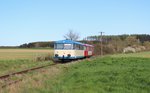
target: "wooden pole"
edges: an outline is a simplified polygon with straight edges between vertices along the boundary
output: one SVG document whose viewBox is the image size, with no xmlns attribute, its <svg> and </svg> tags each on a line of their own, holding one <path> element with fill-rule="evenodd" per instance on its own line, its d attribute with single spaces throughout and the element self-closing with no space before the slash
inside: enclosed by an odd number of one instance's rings
<svg viewBox="0 0 150 93">
<path fill-rule="evenodd" d="M 100 36 L 101 36 L 100 40 L 101 46 L 101 56 L 103 56 L 103 33 L 105 32 L 100 32 Z"/>
</svg>

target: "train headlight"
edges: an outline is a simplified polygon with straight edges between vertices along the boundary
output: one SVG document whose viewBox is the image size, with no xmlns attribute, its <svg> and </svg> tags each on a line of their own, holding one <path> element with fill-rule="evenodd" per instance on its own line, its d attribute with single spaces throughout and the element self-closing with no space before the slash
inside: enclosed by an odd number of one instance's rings
<svg viewBox="0 0 150 93">
<path fill-rule="evenodd" d="M 71 57 L 71 54 L 66 55 L 69 57 Z"/>
<path fill-rule="evenodd" d="M 55 53 L 55 57 L 58 57 L 60 55 L 56 54 Z"/>
</svg>

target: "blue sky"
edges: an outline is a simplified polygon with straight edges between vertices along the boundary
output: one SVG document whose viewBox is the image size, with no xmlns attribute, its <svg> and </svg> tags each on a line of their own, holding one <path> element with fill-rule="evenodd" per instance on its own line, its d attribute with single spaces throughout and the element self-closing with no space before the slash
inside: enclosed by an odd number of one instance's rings
<svg viewBox="0 0 150 93">
<path fill-rule="evenodd" d="M 105 32 L 106 35 L 129 34 L 150 34 L 150 0 L 0 0 L 0 46 L 15 45 L 19 45 L 25 43 L 37 41 L 46 41 L 59 40 L 64 39 L 63 35 L 68 32 L 69 28 L 81 34 L 81 39 L 87 36 L 92 35 L 96 35 L 101 31 Z"/>
</svg>

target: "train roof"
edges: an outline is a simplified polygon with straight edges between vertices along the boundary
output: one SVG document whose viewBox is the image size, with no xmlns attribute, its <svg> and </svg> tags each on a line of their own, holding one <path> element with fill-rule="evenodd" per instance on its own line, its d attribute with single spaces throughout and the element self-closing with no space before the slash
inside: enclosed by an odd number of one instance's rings
<svg viewBox="0 0 150 93">
<path fill-rule="evenodd" d="M 83 45 L 86 46 L 95 47 L 93 45 L 85 44 Z"/>
<path fill-rule="evenodd" d="M 85 45 L 82 43 L 70 40 L 59 40 L 61 41 L 57 41 L 54 43 L 66 44 L 74 44 Z"/>
<path fill-rule="evenodd" d="M 94 46 L 89 44 L 85 44 L 78 42 L 70 40 L 58 40 L 60 41 L 56 41 L 55 43 L 62 44 L 77 44 L 85 46 L 94 47 Z"/>
</svg>

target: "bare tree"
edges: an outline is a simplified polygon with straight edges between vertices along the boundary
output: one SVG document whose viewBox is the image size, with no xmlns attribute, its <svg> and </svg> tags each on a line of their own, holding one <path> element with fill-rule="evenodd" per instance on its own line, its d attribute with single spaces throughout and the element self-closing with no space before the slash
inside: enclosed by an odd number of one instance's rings
<svg viewBox="0 0 150 93">
<path fill-rule="evenodd" d="M 73 30 L 69 30 L 67 34 L 64 35 L 64 38 L 70 40 L 74 40 L 75 41 L 79 39 L 80 38 L 79 33 L 74 32 Z"/>
</svg>

